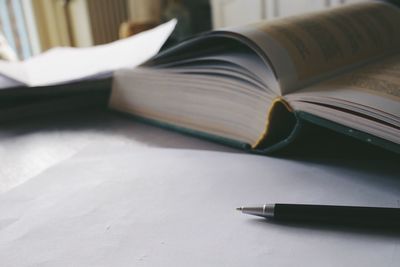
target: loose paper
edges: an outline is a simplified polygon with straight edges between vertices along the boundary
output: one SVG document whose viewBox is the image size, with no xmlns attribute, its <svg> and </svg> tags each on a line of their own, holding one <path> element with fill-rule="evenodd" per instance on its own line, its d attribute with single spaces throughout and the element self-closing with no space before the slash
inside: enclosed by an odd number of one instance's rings
<svg viewBox="0 0 400 267">
<path fill-rule="evenodd" d="M 75 48 L 65 47 L 55 48 L 37 56 L 22 62 L 12 62 L 0 61 L 0 74 L 30 86 L 42 86 L 54 84 L 64 83 L 85 78 L 91 77 L 125 67 L 134 67 L 144 62 L 156 54 L 160 49 L 172 32 L 176 24 L 176 20 L 172 20 L 153 29 L 138 34 L 128 38 L 116 41 L 112 43 L 86 48 Z"/>
</svg>

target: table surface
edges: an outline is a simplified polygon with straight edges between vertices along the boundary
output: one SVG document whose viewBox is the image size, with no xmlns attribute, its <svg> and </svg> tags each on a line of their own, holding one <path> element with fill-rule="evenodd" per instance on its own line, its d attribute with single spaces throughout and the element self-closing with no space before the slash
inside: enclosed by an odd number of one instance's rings
<svg viewBox="0 0 400 267">
<path fill-rule="evenodd" d="M 400 232 L 383 231 L 283 225 L 267 225 L 262 221 L 237 214 L 231 205 L 253 204 L 261 200 L 318 203 L 356 204 L 399 207 L 400 167 L 397 160 L 349 160 L 326 158 L 292 159 L 244 155 L 241 151 L 144 124 L 107 112 L 84 112 L 5 123 L 0 130 L 0 192 L 0 208 L 2 216 L 0 220 L 0 254 L 12 266 L 30 266 L 49 257 L 49 263 L 62 262 L 59 266 L 68 266 L 71 261 L 82 267 L 86 261 L 93 260 L 106 266 L 131 266 L 134 262 L 146 266 L 183 266 L 189 262 L 194 266 L 245 266 L 247 262 L 252 266 L 263 266 L 269 262 L 274 266 L 292 266 L 294 260 L 309 266 L 353 266 L 360 262 L 364 266 L 398 266 Z M 86 168 L 91 170 L 86 181 L 94 187 L 74 182 Z M 185 213 L 191 207 L 201 211 L 197 220 L 189 219 Z M 114 228 L 111 236 L 95 234 L 118 222 L 119 227 Z M 104 242 L 118 258 L 109 258 L 107 253 L 97 253 L 104 250 Z M 175 208 L 173 213 L 166 212 L 164 202 Z M 149 147 L 169 149 L 153 153 Z M 77 249 L 77 240 L 81 240 L 85 250 Z M 80 239 L 73 238 L 77 233 L 77 229 L 87 229 L 78 235 Z M 94 213 L 81 213 L 80 209 L 97 211 Z M 61 237 L 67 241 L 53 247 Z M 87 149 L 92 150 L 87 159 L 83 155 Z M 25 258 L 18 256 L 21 250 L 26 252 Z M 62 232 L 58 227 L 52 227 L 53 223 L 64 227 Z M 183 184 L 180 178 L 183 173 L 187 178 Z M 108 167 L 103 163 L 114 160 L 113 164 Z M 131 228 L 128 221 L 139 227 Z M 75 235 L 66 235 L 70 229 Z M 227 152 L 210 154 L 210 151 Z M 148 169 L 149 164 L 158 167 Z M 119 241 L 127 245 L 121 247 Z M 47 247 L 49 254 L 42 249 Z M 161 236 L 160 242 L 154 243 Z M 124 174 L 129 169 L 129 175 Z"/>
<path fill-rule="evenodd" d="M 23 120 L 3 124 L 0 130 L 0 157 L 1 161 L 0 178 L 0 193 L 6 191 L 15 186 L 24 182 L 37 175 L 46 169 L 72 156 L 88 145 L 123 144 L 169 148 L 180 148 L 208 150 L 242 153 L 242 152 L 231 148 L 148 125 L 105 111 L 89 111 L 91 112 L 74 113 Z"/>
</svg>

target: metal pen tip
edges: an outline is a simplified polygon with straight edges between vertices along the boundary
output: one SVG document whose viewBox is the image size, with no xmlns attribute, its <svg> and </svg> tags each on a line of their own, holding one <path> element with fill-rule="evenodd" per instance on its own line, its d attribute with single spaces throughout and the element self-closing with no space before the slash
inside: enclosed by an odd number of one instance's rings
<svg viewBox="0 0 400 267">
<path fill-rule="evenodd" d="M 241 211 L 243 210 L 243 207 L 240 207 L 236 208 L 236 210 Z"/>
</svg>

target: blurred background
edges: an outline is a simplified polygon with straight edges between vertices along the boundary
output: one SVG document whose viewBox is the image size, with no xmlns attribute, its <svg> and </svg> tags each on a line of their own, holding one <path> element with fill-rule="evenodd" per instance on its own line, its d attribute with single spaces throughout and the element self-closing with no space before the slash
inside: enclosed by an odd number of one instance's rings
<svg viewBox="0 0 400 267">
<path fill-rule="evenodd" d="M 267 20 L 329 8 L 345 4 L 359 2 L 364 0 L 0 0 L 0 58 L 8 60 L 23 60 L 56 46 L 65 46 L 84 47 L 107 43 L 136 34 L 173 18 L 178 18 L 178 25 L 169 42 L 170 45 L 195 34 L 217 28 L 233 26 L 249 23 L 261 20 Z"/>
</svg>

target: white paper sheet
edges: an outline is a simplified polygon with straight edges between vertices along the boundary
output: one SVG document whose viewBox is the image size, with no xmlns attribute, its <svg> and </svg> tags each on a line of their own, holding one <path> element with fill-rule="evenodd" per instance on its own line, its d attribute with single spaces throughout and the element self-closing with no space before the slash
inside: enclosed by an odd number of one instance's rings
<svg viewBox="0 0 400 267">
<path fill-rule="evenodd" d="M 137 35 L 108 44 L 85 48 L 55 48 L 37 56 L 22 62 L 12 62 L 0 61 L 0 73 L 11 78 L 21 82 L 29 86 L 40 86 L 54 84 L 63 83 L 88 77 L 107 72 L 111 72 L 117 69 L 125 67 L 134 67 L 144 62 L 156 54 L 165 42 L 172 32 L 176 24 L 176 20 L 172 20 L 166 23 L 148 31 L 137 34 Z"/>
<path fill-rule="evenodd" d="M 332 162 L 328 164 L 295 161 L 243 154 L 120 146 L 95 146 L 85 151 L 6 193 L 0 195 L 0 252 L 1 266 L 187 266 L 397 266 L 400 259 L 400 236 L 396 235 L 333 228 L 282 225 L 269 223 L 264 220 L 240 214 L 234 208 L 248 204 L 261 204 L 265 202 L 281 202 L 397 206 L 400 202 L 400 181 L 398 177 L 398 167 L 388 162 Z"/>
</svg>

